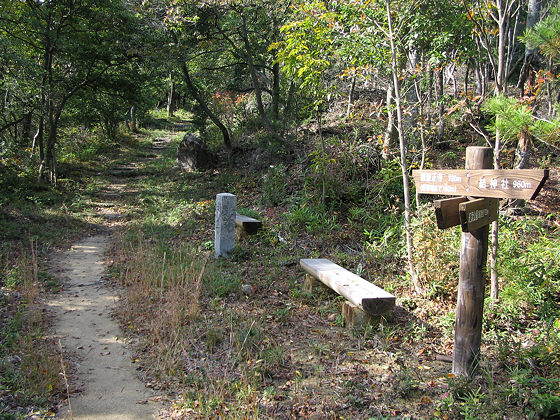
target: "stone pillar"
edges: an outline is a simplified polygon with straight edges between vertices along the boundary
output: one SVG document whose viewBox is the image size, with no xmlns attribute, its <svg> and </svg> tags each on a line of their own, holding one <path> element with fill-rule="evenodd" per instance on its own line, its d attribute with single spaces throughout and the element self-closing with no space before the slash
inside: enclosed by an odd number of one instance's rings
<svg viewBox="0 0 560 420">
<path fill-rule="evenodd" d="M 215 258 L 224 257 L 234 248 L 235 240 L 236 195 L 225 193 L 221 193 L 216 195 L 215 224 Z"/>
</svg>

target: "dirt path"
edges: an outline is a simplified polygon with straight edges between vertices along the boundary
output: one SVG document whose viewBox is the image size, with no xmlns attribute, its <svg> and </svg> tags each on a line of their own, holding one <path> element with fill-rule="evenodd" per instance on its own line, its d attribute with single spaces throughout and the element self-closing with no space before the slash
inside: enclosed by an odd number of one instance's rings
<svg viewBox="0 0 560 420">
<path fill-rule="evenodd" d="M 54 327 L 56 336 L 61 342 L 69 371 L 68 377 L 70 401 L 58 414 L 57 419 L 90 419 L 101 420 L 132 419 L 136 420 L 158 418 L 157 413 L 161 407 L 152 400 L 153 395 L 138 378 L 132 362 L 132 356 L 124 341 L 122 331 L 111 315 L 118 301 L 117 291 L 107 286 L 103 278 L 105 270 L 104 256 L 110 240 L 109 232 L 89 237 L 77 243 L 69 250 L 52 258 L 52 271 L 63 283 L 63 290 L 48 303 L 55 315 Z M 101 193 L 102 198 L 109 202 L 96 209 L 101 214 L 109 227 L 125 224 L 118 208 L 123 194 L 136 193 L 128 188 L 126 180 L 131 173 L 138 170 L 141 164 L 135 163 L 124 167 L 118 168 L 111 173 L 111 182 Z M 169 138 L 154 141 L 152 148 L 155 156 L 168 144 Z"/>
<path fill-rule="evenodd" d="M 54 266 L 64 278 L 64 290 L 49 303 L 56 311 L 56 334 L 60 339 L 65 352 L 75 355 L 77 372 L 69 377 L 71 394 L 70 409 L 66 406 L 59 414 L 58 418 L 91 419 L 152 419 L 158 408 L 150 400 L 150 393 L 136 376 L 129 352 L 124 344 L 119 326 L 111 316 L 111 312 L 117 298 L 116 294 L 105 285 L 102 279 L 105 268 L 103 259 L 108 243 L 109 237 L 103 233 L 78 242 L 69 250 L 55 259 Z"/>
</svg>

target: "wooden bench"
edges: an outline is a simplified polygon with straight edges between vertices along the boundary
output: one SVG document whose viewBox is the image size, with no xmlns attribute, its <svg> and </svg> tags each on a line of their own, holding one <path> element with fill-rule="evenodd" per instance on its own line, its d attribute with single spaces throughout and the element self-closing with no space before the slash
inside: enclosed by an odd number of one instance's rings
<svg viewBox="0 0 560 420">
<path fill-rule="evenodd" d="M 309 292 L 320 282 L 347 299 L 342 309 L 342 313 L 348 327 L 359 327 L 391 310 L 395 305 L 395 296 L 353 273 L 326 259 L 300 259 L 300 265 L 307 274 L 305 281 L 305 286 Z"/>
<path fill-rule="evenodd" d="M 236 233 L 238 238 L 241 238 L 249 234 L 253 234 L 257 233 L 262 226 L 262 222 L 252 218 L 236 213 L 236 217 L 235 221 L 236 227 Z"/>
</svg>

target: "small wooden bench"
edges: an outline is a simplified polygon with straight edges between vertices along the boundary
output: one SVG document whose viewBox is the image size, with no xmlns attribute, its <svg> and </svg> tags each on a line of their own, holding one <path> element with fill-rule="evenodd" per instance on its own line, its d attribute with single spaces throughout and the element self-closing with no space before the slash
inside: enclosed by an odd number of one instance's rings
<svg viewBox="0 0 560 420">
<path fill-rule="evenodd" d="M 262 222 L 252 218 L 236 213 L 236 218 L 235 220 L 237 237 L 241 238 L 249 234 L 253 234 L 257 233 L 262 226 Z"/>
<path fill-rule="evenodd" d="M 395 296 L 380 288 L 368 281 L 334 263 L 327 259 L 300 259 L 300 265 L 306 272 L 305 286 L 308 291 L 312 291 L 313 287 L 317 285 L 318 281 L 347 299 L 342 309 L 342 313 L 346 321 L 347 327 L 357 327 L 372 321 L 374 317 L 379 317 L 392 309 L 395 305 Z"/>
</svg>

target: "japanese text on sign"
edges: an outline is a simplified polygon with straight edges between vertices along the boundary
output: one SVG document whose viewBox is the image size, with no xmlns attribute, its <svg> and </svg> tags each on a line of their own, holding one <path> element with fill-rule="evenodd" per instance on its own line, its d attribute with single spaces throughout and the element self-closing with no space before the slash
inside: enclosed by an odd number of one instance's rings
<svg viewBox="0 0 560 420">
<path fill-rule="evenodd" d="M 428 194 L 453 195 L 463 195 L 479 197 L 533 199 L 537 195 L 548 176 L 548 171 L 536 169 L 528 170 L 498 170 L 482 169 L 480 170 L 416 170 L 412 172 L 419 193 Z"/>
</svg>

